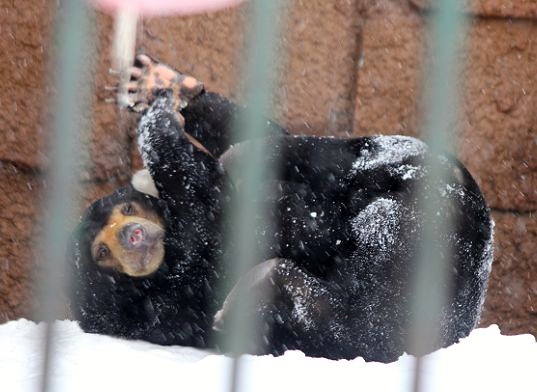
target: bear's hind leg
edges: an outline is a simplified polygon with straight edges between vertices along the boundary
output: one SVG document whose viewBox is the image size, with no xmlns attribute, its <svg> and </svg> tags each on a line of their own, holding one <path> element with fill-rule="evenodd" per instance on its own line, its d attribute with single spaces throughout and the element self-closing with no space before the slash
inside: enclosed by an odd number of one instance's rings
<svg viewBox="0 0 537 392">
<path fill-rule="evenodd" d="M 273 258 L 257 265 L 240 278 L 228 295 L 222 307 L 215 315 L 213 328 L 225 337 L 229 332 L 229 320 L 235 316 L 240 298 L 247 298 L 251 300 L 245 311 L 258 318 L 261 324 L 259 327 L 263 334 L 256 343 L 251 344 L 248 349 L 251 353 L 262 354 L 281 354 L 289 349 L 299 349 L 309 356 L 324 356 L 330 358 L 351 358 L 356 356 L 349 341 L 353 336 L 350 330 L 353 326 L 348 321 L 347 297 L 344 289 L 337 287 L 301 268 L 291 259 Z"/>
</svg>

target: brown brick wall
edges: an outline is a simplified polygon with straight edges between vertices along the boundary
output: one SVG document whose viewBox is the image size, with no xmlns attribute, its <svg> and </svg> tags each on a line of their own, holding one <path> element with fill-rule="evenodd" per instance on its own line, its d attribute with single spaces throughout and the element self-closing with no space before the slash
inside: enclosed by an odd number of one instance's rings
<svg viewBox="0 0 537 392">
<path fill-rule="evenodd" d="M 482 324 L 498 323 L 508 333 L 530 332 L 536 335 L 537 287 L 537 263 L 534 259 L 537 229 L 533 215 L 537 208 L 537 148 L 535 81 L 537 70 L 536 6 L 533 1 L 474 1 L 465 2 L 474 16 L 466 51 L 460 58 L 464 62 L 461 87 L 463 107 L 459 129 L 459 154 L 484 190 L 497 222 L 496 255 Z M 427 52 L 427 19 L 429 14 L 426 0 L 293 0 L 285 15 L 285 29 L 280 46 L 285 56 L 276 70 L 280 76 L 272 116 L 297 133 L 326 134 L 338 136 L 380 134 L 419 134 L 421 93 L 423 88 L 423 59 Z M 0 90 L 0 132 L 3 137 L 0 144 L 0 321 L 31 315 L 31 309 L 36 303 L 32 273 L 39 270 L 39 257 L 35 247 L 40 232 L 42 191 L 46 185 L 48 121 L 53 88 L 47 71 L 54 48 L 50 38 L 55 3 L 25 0 L 3 6 L 0 11 L 2 29 L 0 72 L 5 87 Z M 244 7 L 206 15 L 147 19 L 139 25 L 138 49 L 149 53 L 204 81 L 207 88 L 240 100 L 240 54 L 244 46 L 245 11 Z M 88 154 L 90 163 L 80 175 L 86 189 L 83 205 L 123 183 L 139 163 L 132 138 L 133 119 L 104 101 L 109 95 L 104 87 L 113 83 L 113 77 L 109 75 L 112 21 L 108 16 L 96 15 L 96 56 L 87 59 L 96 67 L 86 147 L 81 154 Z"/>
<path fill-rule="evenodd" d="M 3 161 L 12 161 L 28 167 L 38 167 L 42 162 L 43 141 L 41 136 L 46 131 L 43 126 L 43 115 L 48 89 L 45 84 L 45 54 L 50 48 L 49 41 L 43 38 L 48 37 L 52 19 L 52 13 L 45 0 L 23 0 L 17 3 L 17 7 L 12 3 L 7 7 L 3 5 L 0 10 L 0 24 L 2 28 L 2 38 L 0 42 L 0 51 L 2 55 L 0 62 L 0 76 L 3 86 L 0 96 L 0 121 L 2 139 L 0 143 L 0 156 Z"/>
<path fill-rule="evenodd" d="M 537 3 L 533 0 L 457 0 L 466 11 L 478 16 L 506 18 L 515 18 L 528 19 L 537 18 Z M 423 10 L 429 10 L 433 0 L 410 0 L 411 3 Z"/>
</svg>

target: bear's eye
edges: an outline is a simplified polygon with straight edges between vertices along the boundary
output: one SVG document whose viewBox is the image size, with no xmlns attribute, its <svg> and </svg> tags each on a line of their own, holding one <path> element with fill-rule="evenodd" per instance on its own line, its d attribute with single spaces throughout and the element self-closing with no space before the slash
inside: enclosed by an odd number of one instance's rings
<svg viewBox="0 0 537 392">
<path fill-rule="evenodd" d="M 123 215 L 133 215 L 137 212 L 136 211 L 134 207 L 133 204 L 129 203 L 128 203 L 123 206 L 121 211 Z"/>
<path fill-rule="evenodd" d="M 97 250 L 96 255 L 96 261 L 101 261 L 107 258 L 110 254 L 110 249 L 104 244 L 100 244 Z"/>
</svg>

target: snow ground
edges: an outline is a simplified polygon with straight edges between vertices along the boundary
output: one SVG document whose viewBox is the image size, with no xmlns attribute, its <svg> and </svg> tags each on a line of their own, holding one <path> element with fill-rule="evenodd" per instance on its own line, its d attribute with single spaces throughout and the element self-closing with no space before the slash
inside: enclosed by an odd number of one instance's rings
<svg viewBox="0 0 537 392">
<path fill-rule="evenodd" d="M 138 341 L 130 341 L 82 332 L 76 323 L 71 321 L 56 321 L 55 326 L 58 337 L 53 376 L 53 391 L 217 391 L 228 391 L 230 357 L 187 347 L 165 347 Z M 426 391 L 537 391 L 537 343 L 532 335 L 503 336 L 496 325 L 482 329 L 478 329 L 460 343 L 427 356 L 426 368 L 424 372 Z M 350 361 L 336 361 L 307 357 L 295 350 L 277 358 L 266 356 L 242 356 L 246 372 L 242 380 L 242 391 L 408 391 L 412 379 L 413 357 L 405 355 L 392 364 L 366 363 L 360 358 Z M 0 391 L 37 391 L 42 370 L 40 348 L 45 325 L 21 319 L 0 325 Z"/>
</svg>

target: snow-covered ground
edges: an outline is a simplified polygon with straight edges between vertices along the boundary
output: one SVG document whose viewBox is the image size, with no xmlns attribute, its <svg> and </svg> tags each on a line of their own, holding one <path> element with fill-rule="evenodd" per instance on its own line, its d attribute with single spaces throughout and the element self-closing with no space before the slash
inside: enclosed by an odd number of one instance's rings
<svg viewBox="0 0 537 392">
<path fill-rule="evenodd" d="M 190 391 L 227 391 L 231 361 L 227 356 L 186 347 L 165 347 L 142 342 L 125 340 L 82 332 L 76 323 L 69 321 L 57 321 L 55 326 L 58 339 L 52 378 L 54 391 Z M 426 391 L 537 391 L 537 343 L 532 335 L 502 336 L 497 326 L 478 329 L 460 343 L 428 355 L 424 374 Z M 350 361 L 335 361 L 307 357 L 296 351 L 277 358 L 269 356 L 244 356 L 245 375 L 242 380 L 242 391 L 408 391 L 412 379 L 413 357 L 405 355 L 392 364 L 366 363 L 360 358 Z M 0 325 L 0 391 L 38 391 L 42 371 L 40 350 L 45 325 L 23 320 L 19 320 Z"/>
</svg>

